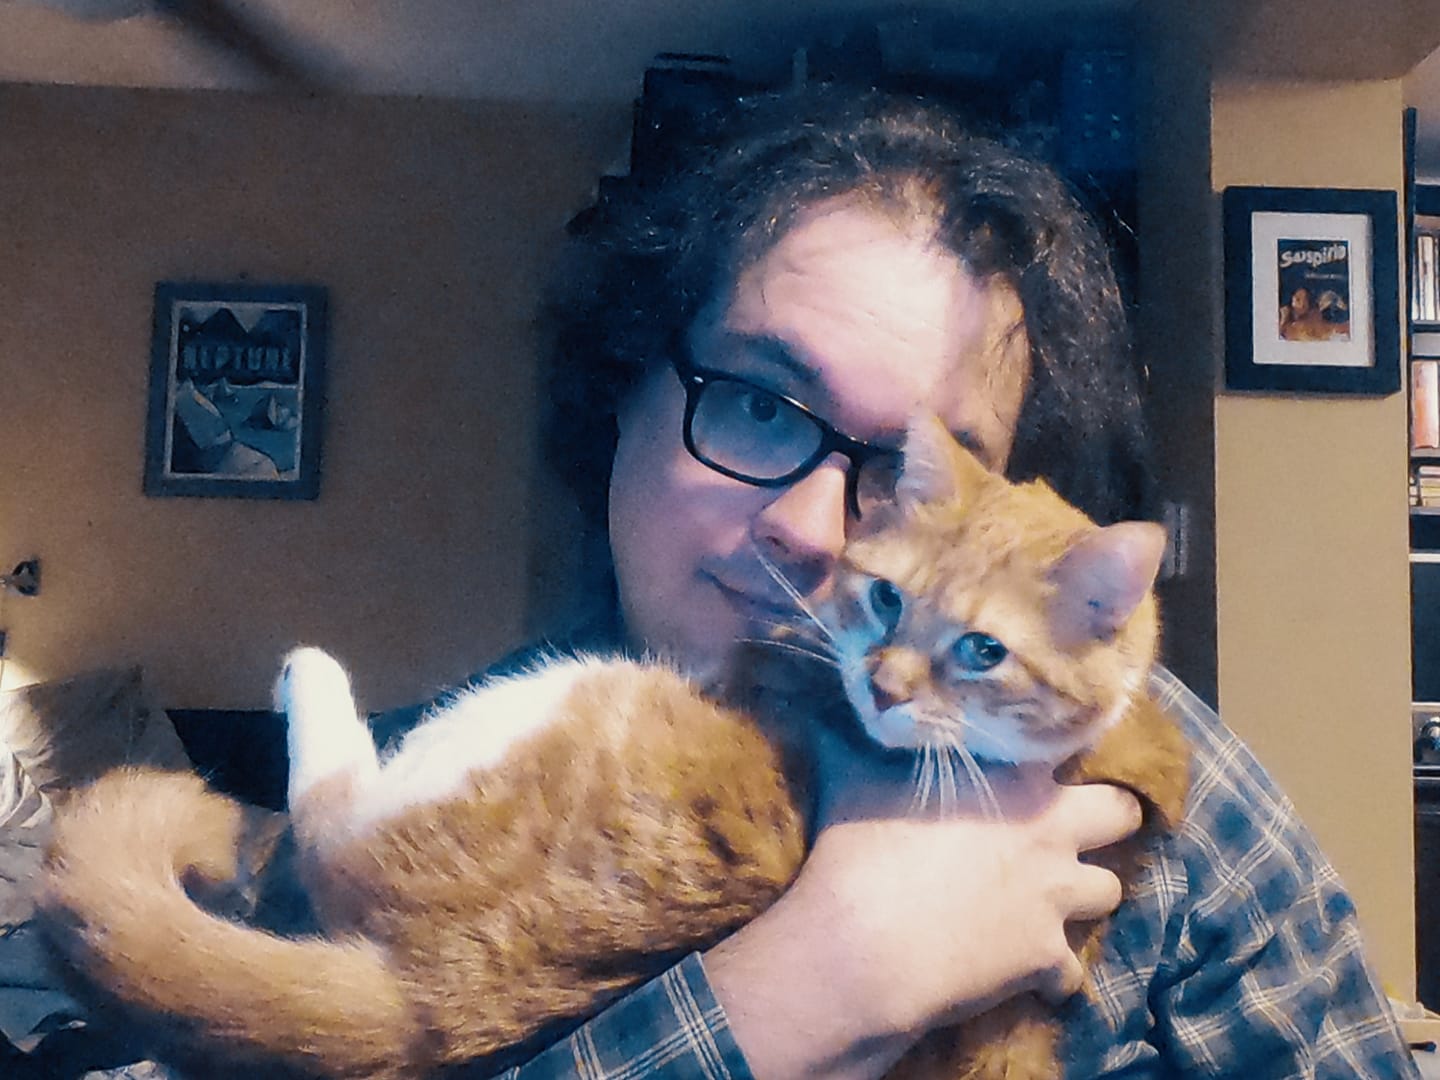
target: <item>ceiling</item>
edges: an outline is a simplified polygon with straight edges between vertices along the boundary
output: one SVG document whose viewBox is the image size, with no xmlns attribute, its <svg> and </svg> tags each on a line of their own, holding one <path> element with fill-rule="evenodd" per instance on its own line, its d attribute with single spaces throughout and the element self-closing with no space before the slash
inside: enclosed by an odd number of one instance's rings
<svg viewBox="0 0 1440 1080">
<path fill-rule="evenodd" d="M 658 51 L 729 55 L 741 77 L 786 78 L 802 44 L 839 43 L 848 29 L 865 25 L 893 53 L 934 70 L 958 69 L 976 63 L 1007 22 L 1023 19 L 1027 39 L 1068 40 L 1135 16 L 1171 19 L 1197 0 L 785 0 L 429 0 L 35 0 L 0 0 L 0 81 L 186 88 L 264 88 L 271 81 L 202 34 L 187 31 L 166 11 L 215 9 L 239 15 L 240 30 L 273 47 L 286 66 L 316 86 L 344 93 L 415 95 L 563 103 L 625 102 L 636 97 L 642 71 Z M 1302 78 L 1399 78 L 1440 46 L 1440 3 L 1435 0 L 1366 0 L 1363 24 L 1356 24 L 1354 0 L 1202 0 L 1189 20 L 1222 71 Z M 1440 58 L 1439 53 L 1407 80 L 1407 95 L 1421 110 L 1421 164 L 1440 176 Z"/>
<path fill-rule="evenodd" d="M 859 19 L 878 24 L 893 37 L 933 41 L 957 18 L 992 18 L 997 5 L 985 0 L 920 0 L 905 5 L 863 0 L 571 0 L 228 0 L 228 5 L 293 49 L 306 68 L 345 92 L 564 102 L 628 101 L 637 94 L 640 75 L 653 56 L 663 50 L 731 56 L 741 74 L 787 72 L 797 44 L 840 32 Z M 256 86 L 255 74 L 188 35 L 161 12 L 167 5 L 205 7 L 190 0 L 0 0 L 0 80 L 210 88 Z M 1135 0 L 1010 0 L 1048 27 L 1125 11 Z M 112 18 L 79 19 L 64 11 L 88 11 Z M 975 52 L 969 40 L 953 44 L 951 51 Z"/>
</svg>

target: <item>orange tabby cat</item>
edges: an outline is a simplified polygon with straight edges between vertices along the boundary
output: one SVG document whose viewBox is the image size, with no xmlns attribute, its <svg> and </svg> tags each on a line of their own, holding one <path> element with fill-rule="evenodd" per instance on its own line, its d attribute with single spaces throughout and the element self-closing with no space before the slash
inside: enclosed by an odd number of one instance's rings
<svg viewBox="0 0 1440 1080">
<path fill-rule="evenodd" d="M 1150 591 L 1164 543 L 1158 526 L 1132 522 L 1100 529 L 1039 482 L 1015 486 L 987 472 L 932 420 L 910 431 L 893 507 L 868 516 L 865 533 L 847 545 L 833 598 L 814 614 L 813 630 L 771 649 L 744 648 L 718 699 L 662 665 L 612 658 L 556 659 L 466 693 L 417 726 L 393 758 L 380 765 L 340 667 L 317 649 L 292 652 L 276 692 L 290 719 L 290 811 L 309 891 L 329 939 L 287 940 L 216 917 L 190 900 L 181 879 L 222 880 L 235 873 L 240 808 L 193 777 L 127 770 L 102 779 L 59 816 L 42 901 L 58 948 L 113 1001 L 161 1031 L 172 1050 L 198 1047 L 234 1065 L 284 1066 L 316 1077 L 414 1078 L 506 1048 L 557 1020 L 583 1015 L 758 914 L 786 888 L 804 856 L 807 796 L 797 716 L 832 712 L 882 746 L 918 752 L 918 799 L 965 779 L 984 784 L 979 762 L 1064 762 L 1069 779 L 1114 779 L 1143 795 L 1154 827 L 1169 827 L 1181 813 L 1188 772 L 1184 740 L 1144 694 L 1156 647 L 1157 617 Z M 1037 1000 L 1026 996 L 927 1040 L 898 1065 L 896 1074 L 1026 1080 L 1058 1076 L 1057 1026 Z M 1088 962 L 1099 946 L 1098 924 L 1081 947 Z"/>
</svg>

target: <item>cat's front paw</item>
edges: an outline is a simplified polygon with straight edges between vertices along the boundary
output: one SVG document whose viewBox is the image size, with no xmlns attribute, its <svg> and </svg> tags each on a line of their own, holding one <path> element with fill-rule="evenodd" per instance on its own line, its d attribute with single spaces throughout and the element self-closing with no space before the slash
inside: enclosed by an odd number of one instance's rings
<svg viewBox="0 0 1440 1080">
<path fill-rule="evenodd" d="M 286 655 L 274 688 L 273 701 L 275 710 L 290 715 L 302 696 L 320 695 L 324 700 L 349 699 L 351 695 L 349 680 L 342 666 L 326 652 L 316 647 L 302 646 L 292 650 Z"/>
</svg>

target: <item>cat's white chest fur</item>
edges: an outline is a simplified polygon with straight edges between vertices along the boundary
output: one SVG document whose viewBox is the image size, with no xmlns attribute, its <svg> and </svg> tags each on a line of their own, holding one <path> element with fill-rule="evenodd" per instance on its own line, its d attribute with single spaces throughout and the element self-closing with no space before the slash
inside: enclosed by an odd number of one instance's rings
<svg viewBox="0 0 1440 1080">
<path fill-rule="evenodd" d="M 351 785 L 350 820 L 353 834 L 414 807 L 442 802 L 461 793 L 473 772 L 498 766 L 514 748 L 566 716 L 564 705 L 577 683 L 598 660 L 582 658 L 558 659 L 522 676 L 500 679 L 464 691 L 408 734 L 396 752 L 380 764 L 367 726 L 358 716 L 344 668 L 322 650 L 304 647 L 289 654 L 276 689 L 276 707 L 287 714 L 290 764 L 289 799 L 292 808 L 321 781 L 348 776 Z"/>
</svg>

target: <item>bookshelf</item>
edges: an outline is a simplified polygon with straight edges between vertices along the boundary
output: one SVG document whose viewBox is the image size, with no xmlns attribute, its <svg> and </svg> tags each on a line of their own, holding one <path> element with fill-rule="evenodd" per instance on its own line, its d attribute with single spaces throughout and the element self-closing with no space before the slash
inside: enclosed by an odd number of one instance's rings
<svg viewBox="0 0 1440 1080">
<path fill-rule="evenodd" d="M 1416 184 L 1412 191 L 1413 209 L 1411 219 L 1409 257 L 1410 272 L 1409 403 L 1409 497 L 1411 518 L 1440 519 L 1440 185 Z M 1433 547 L 1440 539 L 1440 520 L 1424 520 L 1411 529 L 1425 538 L 1414 546 Z"/>
</svg>

